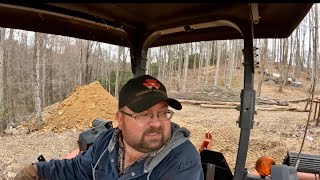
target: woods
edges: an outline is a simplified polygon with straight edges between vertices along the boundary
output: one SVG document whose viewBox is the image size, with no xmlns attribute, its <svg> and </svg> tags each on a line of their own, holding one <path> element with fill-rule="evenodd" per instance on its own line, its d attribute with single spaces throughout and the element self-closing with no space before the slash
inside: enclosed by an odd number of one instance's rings
<svg viewBox="0 0 320 180">
<path fill-rule="evenodd" d="M 33 112 L 41 124 L 41 111 L 44 107 L 60 101 L 67 97 L 75 87 L 85 85 L 98 80 L 108 92 L 117 97 L 119 89 L 127 80 L 133 76 L 129 62 L 130 54 L 128 48 L 108 44 L 61 36 L 25 31 L 16 29 L 0 28 L 0 111 L 1 129 L 5 129 L 9 122 L 20 121 L 29 117 Z M 196 89 L 215 88 L 220 87 L 238 90 L 242 88 L 242 76 L 235 73 L 235 69 L 243 69 L 242 40 L 222 40 L 220 41 L 206 41 L 157 47 L 149 50 L 148 55 L 147 73 L 157 77 L 167 85 L 169 91 L 186 92 Z M 267 77 L 274 73 L 280 74 L 279 79 L 279 91 L 283 91 L 290 77 L 294 82 L 302 78 L 307 78 L 313 82 L 312 74 L 317 72 L 319 63 L 318 48 L 318 13 L 316 3 L 313 8 L 288 39 L 256 39 L 257 57 L 256 77 L 259 81 L 257 89 L 259 96 L 263 96 L 263 84 Z M 195 81 L 189 81 L 190 74 L 196 74 Z M 301 77 L 301 72 L 307 72 L 308 77 Z M 277 67 L 275 72 L 269 72 L 272 66 Z"/>
</svg>

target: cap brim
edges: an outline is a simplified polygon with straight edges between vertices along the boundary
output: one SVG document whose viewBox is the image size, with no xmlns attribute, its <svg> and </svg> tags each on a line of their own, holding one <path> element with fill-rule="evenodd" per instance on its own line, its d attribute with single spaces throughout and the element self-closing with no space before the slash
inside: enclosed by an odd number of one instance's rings
<svg viewBox="0 0 320 180">
<path fill-rule="evenodd" d="M 182 108 L 182 106 L 180 102 L 175 99 L 169 98 L 168 98 L 165 96 L 161 95 L 157 95 L 153 94 L 154 95 L 146 95 L 142 98 L 137 99 L 133 102 L 129 103 L 127 106 L 130 110 L 137 113 L 142 112 L 150 108 L 158 103 L 162 101 L 167 101 L 168 105 L 173 108 L 177 110 L 181 110 Z"/>
<path fill-rule="evenodd" d="M 167 98 L 167 102 L 169 106 L 177 110 L 181 110 L 182 108 L 182 106 L 180 102 L 175 99 L 171 98 Z"/>
</svg>

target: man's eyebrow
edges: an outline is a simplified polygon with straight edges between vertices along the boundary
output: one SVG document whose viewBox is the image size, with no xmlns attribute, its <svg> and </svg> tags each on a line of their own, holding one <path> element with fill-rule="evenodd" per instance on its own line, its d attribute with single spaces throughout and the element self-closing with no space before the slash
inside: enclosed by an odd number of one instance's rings
<svg viewBox="0 0 320 180">
<path fill-rule="evenodd" d="M 166 104 L 161 107 L 160 108 L 160 109 L 164 109 L 169 107 L 168 104 Z"/>
</svg>

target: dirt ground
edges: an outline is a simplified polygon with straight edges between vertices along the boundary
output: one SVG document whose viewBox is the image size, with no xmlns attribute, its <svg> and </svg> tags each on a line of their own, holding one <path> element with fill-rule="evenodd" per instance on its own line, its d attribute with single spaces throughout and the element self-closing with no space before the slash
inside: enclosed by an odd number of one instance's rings
<svg viewBox="0 0 320 180">
<path fill-rule="evenodd" d="M 77 147 L 78 134 L 88 127 L 93 117 L 87 117 L 91 111 L 99 113 L 98 109 L 102 109 L 106 106 L 106 102 L 113 101 L 113 105 L 107 104 L 108 108 L 116 108 L 116 102 L 111 97 L 103 99 L 96 92 L 100 90 L 99 84 L 91 84 L 91 89 L 82 88 L 83 92 L 79 90 L 74 92 L 64 101 L 46 109 L 45 113 L 45 128 L 41 130 L 35 131 L 32 129 L 25 129 L 26 125 L 20 127 L 19 131 L 13 135 L 6 135 L 0 136 L 2 144 L 0 147 L 0 179 L 12 179 L 21 168 L 29 163 L 37 161 L 37 157 L 41 154 L 47 159 L 60 159 Z M 251 132 L 250 142 L 247 157 L 246 167 L 250 170 L 253 170 L 256 160 L 262 156 L 270 156 L 280 165 L 287 152 L 287 151 L 298 152 L 301 144 L 308 115 L 308 112 L 274 111 L 258 111 L 254 119 L 256 124 Z M 235 165 L 239 139 L 240 129 L 236 122 L 240 113 L 235 109 L 218 109 L 202 108 L 198 105 L 183 104 L 183 109 L 180 111 L 176 111 L 172 121 L 177 123 L 191 131 L 191 141 L 197 148 L 201 143 L 206 130 L 212 130 L 213 138 L 213 150 L 222 152 L 226 158 L 228 164 L 233 171 Z M 310 125 L 302 152 L 320 155 L 320 127 L 315 127 L 314 120 Z M 104 110 L 105 114 L 98 118 L 105 119 L 112 119 L 112 114 L 114 110 Z M 302 103 L 289 105 L 302 109 L 305 107 L 305 102 Z M 88 97 L 90 100 L 81 99 L 80 97 Z M 72 108 L 74 114 L 70 113 Z M 75 124 L 82 124 L 81 127 Z M 77 107 L 73 107 L 76 103 Z"/>
</svg>

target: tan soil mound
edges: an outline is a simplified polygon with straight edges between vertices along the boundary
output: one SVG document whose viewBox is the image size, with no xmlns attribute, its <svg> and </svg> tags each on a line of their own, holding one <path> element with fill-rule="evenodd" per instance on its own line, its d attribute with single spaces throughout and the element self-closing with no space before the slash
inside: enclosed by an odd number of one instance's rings
<svg viewBox="0 0 320 180">
<path fill-rule="evenodd" d="M 99 82 L 95 82 L 84 86 L 78 87 L 63 101 L 46 108 L 43 118 L 44 120 L 44 129 L 50 129 L 54 132 L 60 132 L 69 129 L 75 129 L 84 130 L 90 127 L 93 120 L 97 118 L 99 119 L 110 120 L 115 121 L 115 114 L 117 110 L 117 100 L 103 88 Z"/>
</svg>

